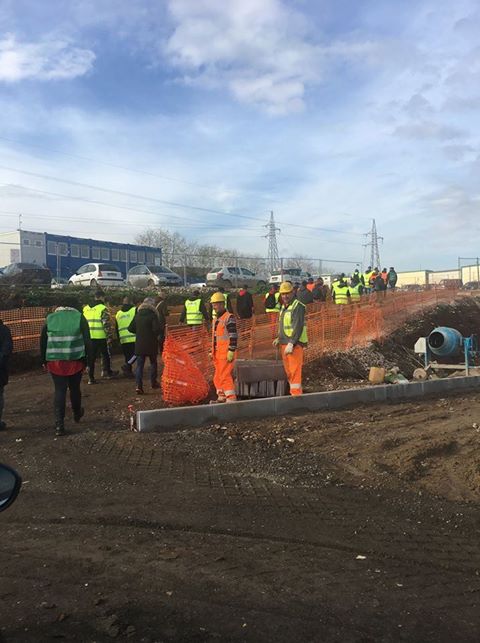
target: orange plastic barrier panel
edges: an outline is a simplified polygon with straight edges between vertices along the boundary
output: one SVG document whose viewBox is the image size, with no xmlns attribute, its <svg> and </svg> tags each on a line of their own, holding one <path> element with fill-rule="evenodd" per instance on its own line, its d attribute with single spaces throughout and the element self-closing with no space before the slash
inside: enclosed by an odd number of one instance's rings
<svg viewBox="0 0 480 643">
<path fill-rule="evenodd" d="M 163 398 L 166 403 L 176 405 L 201 403 L 208 395 L 209 385 L 205 376 L 200 367 L 196 365 L 191 355 L 187 352 L 191 345 L 181 345 L 171 334 L 166 337 L 163 354 L 164 366 L 162 377 L 162 386 Z"/>
</svg>

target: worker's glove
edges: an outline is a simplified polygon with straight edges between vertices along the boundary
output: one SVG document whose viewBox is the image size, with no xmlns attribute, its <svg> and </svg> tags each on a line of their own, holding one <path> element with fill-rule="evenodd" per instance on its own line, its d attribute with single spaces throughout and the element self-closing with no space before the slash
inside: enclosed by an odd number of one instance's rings
<svg viewBox="0 0 480 643">
<path fill-rule="evenodd" d="M 234 359 L 235 355 L 234 351 L 230 350 L 227 353 L 227 362 L 231 363 Z"/>
<path fill-rule="evenodd" d="M 284 353 L 285 352 L 286 355 L 288 355 L 292 353 L 294 348 L 294 344 L 290 342 L 286 345 Z"/>
<path fill-rule="evenodd" d="M 276 348 L 277 347 L 278 347 L 280 341 L 279 338 L 275 338 L 272 343 L 272 346 Z"/>
</svg>

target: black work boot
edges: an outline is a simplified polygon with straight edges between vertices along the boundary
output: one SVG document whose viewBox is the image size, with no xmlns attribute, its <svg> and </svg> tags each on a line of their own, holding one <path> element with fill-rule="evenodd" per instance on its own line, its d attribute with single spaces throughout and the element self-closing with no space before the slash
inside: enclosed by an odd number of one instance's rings
<svg viewBox="0 0 480 643">
<path fill-rule="evenodd" d="M 62 423 L 58 423 L 57 421 L 55 429 L 55 435 L 57 436 L 61 436 L 65 435 L 66 432 L 65 431 L 64 424 Z"/>
<path fill-rule="evenodd" d="M 85 412 L 83 407 L 81 407 L 76 413 L 74 410 L 73 417 L 75 423 L 79 423 Z"/>
</svg>

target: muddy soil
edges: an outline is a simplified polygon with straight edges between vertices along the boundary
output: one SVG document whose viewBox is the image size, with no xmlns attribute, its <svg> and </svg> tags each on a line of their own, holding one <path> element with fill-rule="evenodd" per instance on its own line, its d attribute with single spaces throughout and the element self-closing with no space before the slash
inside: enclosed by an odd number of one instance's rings
<svg viewBox="0 0 480 643">
<path fill-rule="evenodd" d="M 133 381 L 115 380 L 84 387 L 86 414 L 80 426 L 68 422 L 69 436 L 53 438 L 52 386 L 48 376 L 40 373 L 13 377 L 6 390 L 8 430 L 0 434 L 0 460 L 19 468 L 25 483 L 16 504 L 1 515 L 2 541 L 0 548 L 0 633 L 3 641 L 33 643 L 48 641 L 213 641 L 310 642 L 477 641 L 480 622 L 479 457 L 480 394 L 476 394 L 305 415 L 162 434 L 137 434 L 128 430 L 128 404 L 141 408 L 158 407 L 157 391 L 135 399 Z"/>
</svg>

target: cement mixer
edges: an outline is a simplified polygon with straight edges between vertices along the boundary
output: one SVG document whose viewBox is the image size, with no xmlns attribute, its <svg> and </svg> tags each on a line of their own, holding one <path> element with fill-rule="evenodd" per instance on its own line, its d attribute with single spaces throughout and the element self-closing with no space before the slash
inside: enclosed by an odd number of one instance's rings
<svg viewBox="0 0 480 643">
<path fill-rule="evenodd" d="M 453 328 L 440 326 L 436 328 L 426 337 L 419 338 L 415 344 L 414 350 L 416 354 L 424 355 L 425 371 L 428 375 L 428 369 L 451 370 L 464 370 L 468 376 L 470 368 L 478 363 L 479 354 L 478 347 L 478 340 L 476 335 L 465 337 L 457 330 Z M 463 356 L 463 363 L 440 363 L 433 358 L 454 358 Z"/>
</svg>

